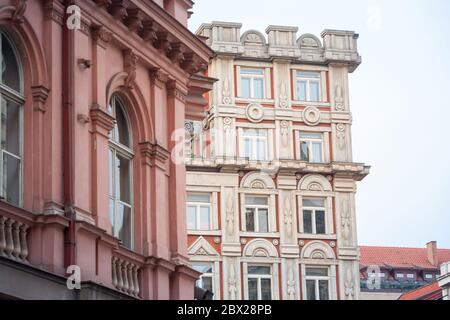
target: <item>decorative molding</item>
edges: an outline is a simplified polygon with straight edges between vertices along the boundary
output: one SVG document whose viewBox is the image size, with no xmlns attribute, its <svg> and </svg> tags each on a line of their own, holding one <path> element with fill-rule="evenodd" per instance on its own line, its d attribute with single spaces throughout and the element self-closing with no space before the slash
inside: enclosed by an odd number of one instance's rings
<svg viewBox="0 0 450 320">
<path fill-rule="evenodd" d="M 112 39 L 112 32 L 108 31 L 109 30 L 104 27 L 105 26 L 95 25 L 91 27 L 91 34 L 94 41 L 96 43 L 104 48 L 106 48 Z"/>
<path fill-rule="evenodd" d="M 280 128 L 281 142 L 283 147 L 288 147 L 289 143 L 289 122 L 284 120 L 280 122 Z"/>
<path fill-rule="evenodd" d="M 284 221 L 287 239 L 291 239 L 293 234 L 293 225 L 292 227 L 293 221 L 293 216 L 292 212 L 290 194 L 289 194 L 285 196 L 284 201 Z"/>
<path fill-rule="evenodd" d="M 310 126 L 315 126 L 319 124 L 321 120 L 321 114 L 318 108 L 314 107 L 307 107 L 303 112 L 303 119 L 306 124 Z"/>
<path fill-rule="evenodd" d="M 44 18 L 47 20 L 52 20 L 62 26 L 64 25 L 64 7 L 59 1 L 53 0 L 45 0 L 44 5 L 43 3 L 44 14 Z"/>
<path fill-rule="evenodd" d="M 351 269 L 347 269 L 346 276 L 344 284 L 344 291 L 346 299 L 347 300 L 354 300 L 355 292 L 355 285 L 354 283 L 352 274 Z"/>
<path fill-rule="evenodd" d="M 287 269 L 287 274 L 286 287 L 287 293 L 289 300 L 295 300 L 296 292 L 296 283 L 292 263 L 291 261 Z"/>
<path fill-rule="evenodd" d="M 165 86 L 169 79 L 168 74 L 167 74 L 163 72 L 158 68 L 153 68 L 155 69 L 150 69 L 149 73 L 152 84 L 162 88 Z"/>
<path fill-rule="evenodd" d="M 234 225 L 235 227 L 234 220 L 234 214 L 233 195 L 232 193 L 229 189 L 226 193 L 226 216 L 227 228 L 227 232 L 230 237 L 234 235 Z"/>
<path fill-rule="evenodd" d="M 176 81 L 168 81 L 166 85 L 167 91 L 167 96 L 173 98 L 174 98 L 184 103 L 186 102 L 187 92 L 180 88 Z"/>
<path fill-rule="evenodd" d="M 222 97 L 222 103 L 226 105 L 230 105 L 232 103 L 230 87 L 230 82 L 228 78 L 226 78 L 223 80 Z"/>
<path fill-rule="evenodd" d="M 132 8 L 134 9 L 128 9 L 127 12 L 127 17 L 125 20 L 125 24 L 131 32 L 135 32 L 139 33 L 143 28 L 143 14 L 141 10 L 137 8 Z"/>
<path fill-rule="evenodd" d="M 6 5 L 0 6 L 0 23 L 4 21 L 8 23 L 16 23 L 20 24 L 23 23 L 24 19 L 24 15 L 27 8 L 27 0 L 17 0 L 15 1 L 15 5 Z"/>
<path fill-rule="evenodd" d="M 287 86 L 285 81 L 282 81 L 280 84 L 280 89 L 279 104 L 280 108 L 284 108 L 284 109 L 289 107 L 288 95 L 287 90 Z"/>
<path fill-rule="evenodd" d="M 90 112 L 90 117 L 94 129 L 95 131 L 97 127 L 101 128 L 106 131 L 106 134 L 112 130 L 113 130 L 115 124 L 115 120 L 113 116 L 104 109 L 100 107 L 101 106 L 97 104 L 93 104 L 91 107 Z"/>
<path fill-rule="evenodd" d="M 124 63 L 124 70 L 127 74 L 127 76 L 124 81 L 125 85 L 128 89 L 132 89 L 134 87 L 135 83 L 136 75 L 137 63 L 139 59 L 137 55 L 131 49 L 127 49 L 123 51 Z"/>
<path fill-rule="evenodd" d="M 342 86 L 338 85 L 337 85 L 335 89 L 335 107 L 337 111 L 344 111 L 345 109 Z"/>
<path fill-rule="evenodd" d="M 257 123 L 261 122 L 264 118 L 264 108 L 260 105 L 255 103 L 251 103 L 246 109 L 246 115 L 249 121 L 254 122 L 252 123 Z"/>
<path fill-rule="evenodd" d="M 231 300 L 236 300 L 237 298 L 237 283 L 235 266 L 232 264 L 230 264 L 230 266 L 228 278 L 228 299 Z"/>
<path fill-rule="evenodd" d="M 345 150 L 346 144 L 346 128 L 345 124 L 340 123 L 336 125 L 337 135 L 338 142 L 338 146 L 340 150 Z"/>
<path fill-rule="evenodd" d="M 351 229 L 351 217 L 349 209 L 349 201 L 346 199 L 342 199 L 341 202 L 341 208 L 340 206 L 341 212 L 341 219 L 342 233 L 342 237 L 344 241 L 344 244 L 347 245 L 350 243 Z"/>
<path fill-rule="evenodd" d="M 139 145 L 143 164 L 151 166 L 156 165 L 164 169 L 170 157 L 170 152 L 166 149 L 158 144 L 154 144 L 150 142 L 140 142 Z"/>
<path fill-rule="evenodd" d="M 152 20 L 147 20 L 143 21 L 143 27 L 140 34 L 141 38 L 146 42 L 149 42 L 153 46 L 157 38 L 156 32 L 154 26 L 154 21 Z"/>
</svg>

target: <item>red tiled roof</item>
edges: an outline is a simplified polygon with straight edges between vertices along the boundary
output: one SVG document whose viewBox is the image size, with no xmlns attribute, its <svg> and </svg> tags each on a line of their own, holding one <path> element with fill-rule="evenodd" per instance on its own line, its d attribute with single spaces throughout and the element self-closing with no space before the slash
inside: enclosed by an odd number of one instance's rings
<svg viewBox="0 0 450 320">
<path fill-rule="evenodd" d="M 442 290 L 439 286 L 438 282 L 434 282 L 430 284 L 409 292 L 405 293 L 401 296 L 400 296 L 399 300 L 437 300 L 442 299 Z"/>
<path fill-rule="evenodd" d="M 367 266 L 376 265 L 382 267 L 400 268 L 409 269 L 431 269 L 436 270 L 440 267 L 432 265 L 427 259 L 427 248 L 412 248 L 390 247 L 380 247 L 360 246 L 361 260 L 360 262 L 361 266 Z M 437 253 L 439 265 L 450 260 L 450 249 L 437 249 Z"/>
</svg>

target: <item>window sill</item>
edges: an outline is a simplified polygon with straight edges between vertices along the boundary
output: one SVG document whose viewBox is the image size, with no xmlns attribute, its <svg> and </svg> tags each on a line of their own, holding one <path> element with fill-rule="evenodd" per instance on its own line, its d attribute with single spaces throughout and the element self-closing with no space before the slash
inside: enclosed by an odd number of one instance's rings
<svg viewBox="0 0 450 320">
<path fill-rule="evenodd" d="M 299 233 L 298 238 L 301 239 L 305 239 L 310 240 L 308 239 L 317 240 L 337 240 L 337 235 L 335 234 L 305 234 Z"/>
<path fill-rule="evenodd" d="M 277 232 L 271 233 L 263 233 L 251 232 L 241 231 L 240 234 L 241 237 L 261 238 L 279 238 L 280 236 L 281 235 Z"/>
<path fill-rule="evenodd" d="M 328 102 L 321 102 L 305 101 L 301 101 L 293 100 L 292 103 L 293 106 L 307 106 L 324 107 L 331 107 L 331 104 Z"/>
<path fill-rule="evenodd" d="M 222 232 L 220 231 L 204 231 L 188 230 L 187 233 L 188 235 L 193 236 L 221 236 L 222 234 Z"/>
<path fill-rule="evenodd" d="M 248 98 L 236 97 L 235 99 L 236 103 L 251 104 L 251 103 L 264 104 L 273 104 L 276 102 L 272 99 L 260 98 Z"/>
</svg>

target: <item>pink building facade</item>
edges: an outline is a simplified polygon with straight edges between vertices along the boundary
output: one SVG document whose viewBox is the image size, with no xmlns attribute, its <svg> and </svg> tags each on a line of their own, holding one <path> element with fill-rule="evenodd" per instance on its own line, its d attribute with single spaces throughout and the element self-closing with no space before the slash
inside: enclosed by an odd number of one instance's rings
<svg viewBox="0 0 450 320">
<path fill-rule="evenodd" d="M 183 162 L 172 161 L 172 151 L 179 142 L 173 133 L 180 129 L 184 133 L 185 110 L 205 103 L 202 96 L 212 88 L 213 80 L 202 75 L 207 68 L 212 52 L 205 43 L 186 29 L 192 3 L 188 0 L 151 1 L 137 0 L 60 1 L 56 0 L 0 0 L 1 66 L 0 92 L 2 121 L 1 128 L 0 275 L 0 298 L 39 299 L 193 299 L 194 284 L 199 274 L 188 265 L 185 196 L 186 171 Z M 81 277 L 81 290 L 69 290 L 66 285 L 68 266 L 75 266 Z"/>
</svg>

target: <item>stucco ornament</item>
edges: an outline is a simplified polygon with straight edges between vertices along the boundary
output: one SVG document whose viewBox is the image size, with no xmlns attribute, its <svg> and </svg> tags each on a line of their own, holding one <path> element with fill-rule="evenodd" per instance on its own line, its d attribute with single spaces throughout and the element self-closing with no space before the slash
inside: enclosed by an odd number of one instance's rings
<svg viewBox="0 0 450 320">
<path fill-rule="evenodd" d="M 345 108 L 344 105 L 343 93 L 342 86 L 338 85 L 337 84 L 335 91 L 335 107 L 337 111 L 344 111 Z"/>
<path fill-rule="evenodd" d="M 318 108 L 314 107 L 307 107 L 303 112 L 303 118 L 305 123 L 310 126 L 315 126 L 319 124 L 321 120 L 321 114 Z"/>
<path fill-rule="evenodd" d="M 233 236 L 234 232 L 234 215 L 233 202 L 232 195 L 229 191 L 227 195 L 226 210 L 226 214 L 227 228 L 228 234 L 229 236 Z"/>
<path fill-rule="evenodd" d="M 231 130 L 232 119 L 229 117 L 227 117 L 223 119 L 223 129 L 224 131 L 228 131 Z"/>
<path fill-rule="evenodd" d="M 351 219 L 349 209 L 349 204 L 347 199 L 343 199 L 341 202 L 341 219 L 342 233 L 343 239 L 346 244 L 348 244 L 350 240 L 351 226 Z"/>
<path fill-rule="evenodd" d="M 294 274 L 292 266 L 292 263 L 289 267 L 288 271 L 287 288 L 287 293 L 289 297 L 289 300 L 295 300 L 295 296 L 296 290 L 295 285 Z"/>
<path fill-rule="evenodd" d="M 231 104 L 232 100 L 231 101 L 230 83 L 228 78 L 227 78 L 223 81 L 222 100 L 223 104 L 227 105 Z"/>
<path fill-rule="evenodd" d="M 264 110 L 262 106 L 258 104 L 251 104 L 247 107 L 246 111 L 246 115 L 249 120 L 250 121 L 254 123 L 258 123 L 262 121 L 264 117 Z"/>
<path fill-rule="evenodd" d="M 292 222 L 293 222 L 291 206 L 291 201 L 288 194 L 288 196 L 285 197 L 284 212 L 284 221 L 286 229 L 286 235 L 288 239 L 291 239 L 292 235 Z"/>
<path fill-rule="evenodd" d="M 346 146 L 345 135 L 346 137 L 346 129 L 345 125 L 340 123 L 336 126 L 337 132 L 338 143 L 339 149 L 344 150 Z"/>
<path fill-rule="evenodd" d="M 228 283 L 228 288 L 229 300 L 236 300 L 237 287 L 237 283 L 236 276 L 235 267 L 232 265 L 230 265 Z"/>
<path fill-rule="evenodd" d="M 280 89 L 279 104 L 281 108 L 287 108 L 289 104 L 288 105 L 288 100 L 287 87 L 285 81 L 282 81 L 280 85 Z"/>
<path fill-rule="evenodd" d="M 289 134 L 289 123 L 286 121 L 281 121 L 280 126 L 281 141 L 283 146 L 286 147 L 288 146 Z"/>
<path fill-rule="evenodd" d="M 354 298 L 355 290 L 355 286 L 352 278 L 352 274 L 350 269 L 347 270 L 346 278 L 344 286 L 344 292 L 347 300 L 353 300 Z"/>
</svg>

